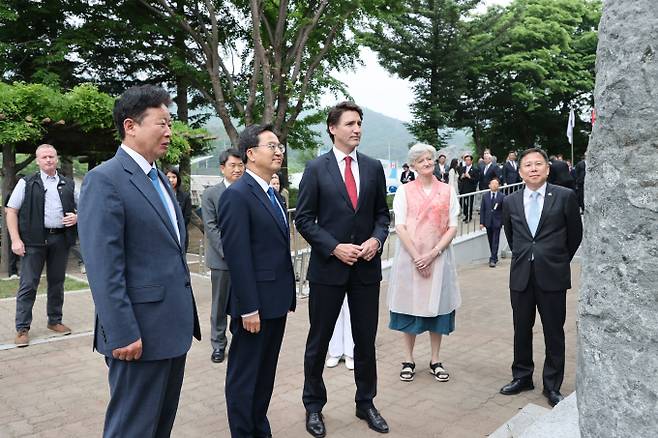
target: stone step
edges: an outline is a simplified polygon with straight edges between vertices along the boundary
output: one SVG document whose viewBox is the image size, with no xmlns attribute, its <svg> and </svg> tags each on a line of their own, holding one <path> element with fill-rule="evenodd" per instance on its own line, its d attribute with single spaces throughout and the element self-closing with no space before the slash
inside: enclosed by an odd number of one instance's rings
<svg viewBox="0 0 658 438">
<path fill-rule="evenodd" d="M 573 392 L 560 403 L 551 410 L 534 404 L 528 404 L 522 409 L 518 413 L 489 436 L 489 438 L 580 438 L 580 433 L 578 419 L 576 392 Z"/>
<path fill-rule="evenodd" d="M 525 430 L 541 417 L 552 411 L 547 408 L 531 403 L 530 403 L 525 406 L 515 415 L 489 436 L 489 438 L 518 438 L 521 434 Z"/>
</svg>

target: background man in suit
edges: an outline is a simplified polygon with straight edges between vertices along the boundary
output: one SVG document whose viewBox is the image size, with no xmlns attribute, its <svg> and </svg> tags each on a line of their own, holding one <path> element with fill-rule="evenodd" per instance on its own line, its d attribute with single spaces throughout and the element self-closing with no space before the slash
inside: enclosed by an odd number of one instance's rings
<svg viewBox="0 0 658 438">
<path fill-rule="evenodd" d="M 501 171 L 497 164 L 493 160 L 493 158 L 489 149 L 486 149 L 483 154 L 483 164 L 480 170 L 479 183 L 479 190 L 485 190 L 489 187 L 489 183 L 494 177 L 500 180 L 501 176 Z"/>
<path fill-rule="evenodd" d="M 500 230 L 502 227 L 502 205 L 505 195 L 498 191 L 500 183 L 498 179 L 494 176 L 489 183 L 490 193 L 486 193 L 482 195 L 480 210 L 480 229 L 486 228 L 490 249 L 489 267 L 495 267 L 498 261 L 498 253 Z"/>
<path fill-rule="evenodd" d="M 567 163 L 561 159 L 552 155 L 550 158 L 550 172 L 548 178 L 548 183 L 568 188 L 575 191 L 575 186 L 573 177 L 571 175 L 569 167 Z"/>
<path fill-rule="evenodd" d="M 378 319 L 379 289 L 382 278 L 380 252 L 388 233 L 390 218 L 386 200 L 386 186 L 383 168 L 380 162 L 355 151 L 361 140 L 362 109 L 352 102 L 343 102 L 332 108 L 327 116 L 327 130 L 335 146 L 331 151 L 307 163 L 301 182 L 295 222 L 300 233 L 311 244 L 312 250 L 307 277 L 310 284 L 309 308 L 310 326 L 306 347 L 304 366 L 305 378 L 303 394 L 307 431 L 318 438 L 326 435 L 321 411 L 327 400 L 322 374 L 329 342 L 346 293 L 351 316 L 352 332 L 355 347 L 354 352 L 356 392 L 356 416 L 367 421 L 370 428 L 379 432 L 388 432 L 388 426 L 373 404 L 377 386 L 375 344 Z"/>
<path fill-rule="evenodd" d="M 464 163 L 460 170 L 460 174 L 459 179 L 462 183 L 460 187 L 460 194 L 466 194 L 475 192 L 479 181 L 479 171 L 476 165 L 475 167 L 472 162 L 473 158 L 469 153 L 464 156 Z M 467 223 L 472 220 L 473 207 L 474 199 L 474 195 L 463 197 L 462 206 L 464 217 L 464 222 Z"/>
<path fill-rule="evenodd" d="M 403 170 L 400 177 L 400 181 L 403 185 L 407 183 L 415 180 L 415 176 L 414 172 L 410 170 L 408 164 L 404 163 L 402 167 L 404 169 Z"/>
<path fill-rule="evenodd" d="M 212 290 L 211 309 L 211 343 L 213 350 L 211 354 L 211 362 L 220 363 L 225 359 L 227 316 L 226 311 L 230 281 L 228 266 L 225 261 L 221 237 L 222 233 L 218 223 L 219 207 L 219 199 L 225 190 L 242 176 L 244 172 L 244 165 L 240 153 L 237 149 L 231 148 L 221 152 L 219 158 L 220 170 L 223 175 L 223 181 L 206 189 L 202 196 L 202 214 L 204 225 L 206 266 L 211 270 L 211 286 Z"/>
<path fill-rule="evenodd" d="M 522 181 L 520 175 L 519 176 L 518 164 L 516 160 L 516 151 L 509 151 L 507 159 L 503 166 L 502 173 L 502 180 L 503 184 L 508 185 L 514 184 L 518 183 Z M 516 192 L 516 188 L 512 190 Z"/>
<path fill-rule="evenodd" d="M 194 336 L 200 340 L 200 331 L 184 248 L 185 230 L 183 216 L 166 176 L 155 168 L 155 160 L 166 153 L 171 135 L 168 93 L 160 87 L 147 85 L 128 89 L 115 103 L 113 115 L 122 143 L 115 156 L 89 172 L 83 181 L 80 198 L 79 235 L 96 312 L 94 347 L 104 356 L 109 369 L 110 401 L 106 412 L 104 437 L 169 437 L 175 419 L 183 378 L 187 352 Z"/>
<path fill-rule="evenodd" d="M 76 237 L 75 225 L 77 221 L 76 209 L 77 199 L 73 180 L 58 174 L 57 169 L 58 159 L 57 152 L 51 144 L 41 144 L 35 152 L 39 172 L 19 180 L 5 208 L 8 232 L 11 237 L 11 248 L 13 253 L 22 257 L 19 287 L 16 296 L 16 332 L 15 346 L 24 347 L 29 344 L 29 332 L 32 320 L 32 312 L 42 272 L 45 264 L 47 269 L 47 311 L 48 317 L 47 328 L 58 335 L 67 335 L 71 333 L 71 329 L 62 323 L 64 296 L 64 284 L 69 248 L 75 243 Z"/>
<path fill-rule="evenodd" d="M 506 197 L 503 203 L 503 218 L 506 237 L 512 252 L 512 261 L 510 271 L 510 290 L 514 329 L 514 358 L 512 366 L 513 380 L 499 391 L 506 396 L 534 388 L 532 378 L 534 367 L 532 349 L 532 332 L 537 308 L 542 321 L 546 350 L 546 355 L 543 372 L 543 392 L 552 406 L 563 399 L 559 389 L 563 380 L 565 355 L 564 326 L 566 311 L 566 290 L 571 287 L 570 263 L 577 250 L 582 239 L 582 225 L 575 193 L 571 190 L 547 183 L 549 172 L 548 156 L 541 148 L 530 148 L 520 154 L 520 174 L 527 187 Z"/>
<path fill-rule="evenodd" d="M 274 133 L 271 125 L 251 125 L 242 132 L 239 139 L 240 152 L 247 169 L 244 175 L 223 192 L 219 205 L 219 221 L 225 258 L 233 280 L 229 295 L 230 330 L 233 335 L 229 353 L 225 389 L 228 419 L 232 437 L 272 437 L 267 413 L 273 389 L 277 364 L 288 312 L 296 310 L 295 280 L 290 252 L 289 228 L 279 195 L 269 185 L 272 175 L 281 168 L 285 148 Z"/>
</svg>

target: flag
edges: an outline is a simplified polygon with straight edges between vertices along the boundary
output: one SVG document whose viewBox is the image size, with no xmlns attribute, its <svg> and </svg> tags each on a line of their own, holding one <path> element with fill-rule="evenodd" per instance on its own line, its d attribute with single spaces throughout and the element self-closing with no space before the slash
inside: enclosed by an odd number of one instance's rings
<svg viewBox="0 0 658 438">
<path fill-rule="evenodd" d="M 569 140 L 569 144 L 573 145 L 573 129 L 575 126 L 575 114 L 573 108 L 570 109 L 570 110 L 568 122 L 566 131 L 566 135 Z"/>
</svg>

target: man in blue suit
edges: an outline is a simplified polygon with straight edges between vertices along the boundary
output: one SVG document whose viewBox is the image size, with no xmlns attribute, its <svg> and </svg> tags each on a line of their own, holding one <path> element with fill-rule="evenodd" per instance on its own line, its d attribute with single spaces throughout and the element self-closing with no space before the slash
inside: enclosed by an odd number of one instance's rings
<svg viewBox="0 0 658 438">
<path fill-rule="evenodd" d="M 498 261 L 498 252 L 500 232 L 503 224 L 502 217 L 502 203 L 505 195 L 498 191 L 500 184 L 499 179 L 495 177 L 490 180 L 489 185 L 490 193 L 483 193 L 480 208 L 480 229 L 486 228 L 487 235 L 489 243 L 490 250 L 489 267 L 495 267 Z"/>
<path fill-rule="evenodd" d="M 159 87 L 148 85 L 128 89 L 115 103 L 113 115 L 122 143 L 115 156 L 87 173 L 81 188 L 78 217 L 80 241 L 96 312 L 94 346 L 105 358 L 109 371 L 110 399 L 106 414 L 104 437 L 168 437 L 173 426 L 182 385 L 187 352 L 190 348 L 193 336 L 200 340 L 200 330 L 184 251 L 185 227 L 181 211 L 165 175 L 156 169 L 155 161 L 166 153 L 171 135 L 171 119 L 167 106 L 171 101 L 167 92 Z"/>
<path fill-rule="evenodd" d="M 382 278 L 380 252 L 387 236 L 390 219 L 386 198 L 386 187 L 383 167 L 379 161 L 357 152 L 361 137 L 362 109 L 352 102 L 344 102 L 332 107 L 327 118 L 327 131 L 334 144 L 331 151 L 307 163 L 300 185 L 295 223 L 300 233 L 312 247 L 307 277 L 310 285 L 309 305 L 310 325 L 305 352 L 303 401 L 306 411 L 306 430 L 316 438 L 326 436 L 326 431 L 321 412 L 328 399 L 322 376 L 328 346 L 339 313 L 346 295 L 350 309 L 354 351 L 356 394 L 356 416 L 366 421 L 370 428 L 380 433 L 388 433 L 389 427 L 373 404 L 377 385 L 375 339 L 377 330 L 380 283 Z"/>
<path fill-rule="evenodd" d="M 274 133 L 271 125 L 251 125 L 242 132 L 239 139 L 239 149 L 246 166 L 246 173 L 223 192 L 219 204 L 218 217 L 225 259 L 232 279 L 229 294 L 228 312 L 231 316 L 230 330 L 233 335 L 229 351 L 225 389 L 229 426 L 233 438 L 272 437 L 267 413 L 273 389 L 277 364 L 288 312 L 296 309 L 295 280 L 290 252 L 289 227 L 280 195 L 268 184 L 273 174 L 280 170 L 285 149 Z"/>
</svg>

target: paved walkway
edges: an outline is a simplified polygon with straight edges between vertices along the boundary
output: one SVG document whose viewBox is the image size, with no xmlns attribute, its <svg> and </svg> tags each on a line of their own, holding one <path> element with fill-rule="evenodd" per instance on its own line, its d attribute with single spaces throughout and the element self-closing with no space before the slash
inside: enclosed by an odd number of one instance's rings
<svg viewBox="0 0 658 438">
<path fill-rule="evenodd" d="M 541 393 L 541 373 L 535 375 L 536 390 L 509 397 L 498 394 L 499 388 L 509 381 L 512 350 L 512 326 L 507 284 L 509 261 L 505 259 L 495 270 L 482 265 L 465 267 L 459 270 L 463 301 L 462 308 L 457 311 L 457 330 L 444 340 L 441 352 L 442 361 L 451 374 L 450 382 L 440 384 L 426 371 L 429 360 L 429 340 L 427 335 L 419 337 L 416 349 L 417 376 L 412 383 L 401 382 L 398 377 L 400 363 L 403 358 L 400 335 L 387 329 L 388 318 L 385 303 L 385 283 L 382 288 L 379 334 L 377 340 L 379 387 L 375 403 L 390 425 L 390 437 L 423 437 L 470 438 L 487 436 L 529 402 L 549 407 Z M 104 411 L 108 400 L 107 374 L 104 362 L 91 348 L 93 309 L 90 293 L 68 293 L 65 300 L 65 321 L 74 331 L 73 335 L 20 349 L 12 348 L 0 350 L 0 437 L 92 437 L 101 435 Z M 196 275 L 192 281 L 202 321 L 203 342 L 195 342 L 188 356 L 186 375 L 177 418 L 172 437 L 229 437 L 224 396 L 225 363 L 217 365 L 210 362 L 209 326 L 210 282 L 208 278 Z M 301 401 L 304 344 L 308 328 L 307 300 L 299 300 L 297 312 L 289 317 L 279 364 L 275 390 L 269 413 L 274 437 L 308 437 L 304 425 L 304 411 Z M 354 385 L 352 372 L 346 370 L 341 363 L 339 367 L 325 370 L 329 400 L 324 412 L 329 437 L 375 437 L 380 435 L 368 429 L 366 423 L 354 416 Z M 568 293 L 566 376 L 562 389 L 565 395 L 574 390 L 577 293 Z M 13 342 L 14 299 L 0 300 L 0 348 Z M 38 296 L 31 337 L 43 339 L 48 335 L 45 326 L 45 296 Z M 541 368 L 544 350 L 540 323 L 537 317 L 535 344 L 535 362 Z M 579 267 L 574 266 L 574 287 L 578 289 Z"/>
</svg>

